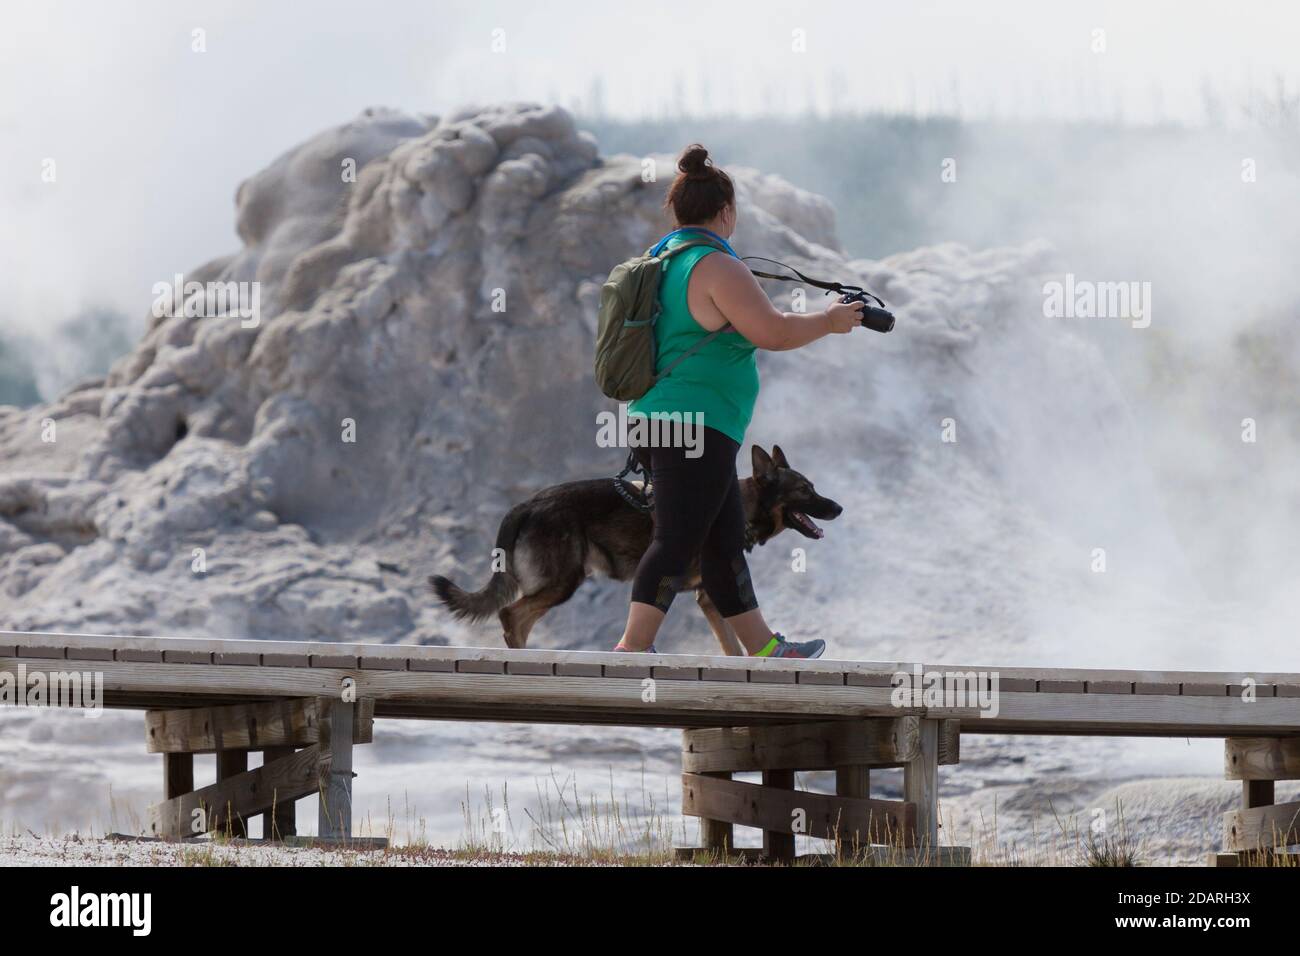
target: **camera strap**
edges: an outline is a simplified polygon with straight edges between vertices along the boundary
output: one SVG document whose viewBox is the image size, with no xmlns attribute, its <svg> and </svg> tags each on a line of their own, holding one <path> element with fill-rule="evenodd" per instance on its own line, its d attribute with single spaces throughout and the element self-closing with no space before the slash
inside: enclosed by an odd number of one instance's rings
<svg viewBox="0 0 1300 956">
<path fill-rule="evenodd" d="M 750 269 L 751 273 L 757 277 L 789 282 L 801 281 L 808 285 L 825 290 L 829 293 L 852 294 L 861 293 L 875 300 L 883 309 L 884 303 L 878 297 L 859 286 L 841 284 L 837 282 L 814 279 L 805 275 L 793 267 L 780 261 L 754 256 L 743 257 L 742 261 L 758 261 L 770 263 L 794 273 L 794 277 Z"/>
</svg>

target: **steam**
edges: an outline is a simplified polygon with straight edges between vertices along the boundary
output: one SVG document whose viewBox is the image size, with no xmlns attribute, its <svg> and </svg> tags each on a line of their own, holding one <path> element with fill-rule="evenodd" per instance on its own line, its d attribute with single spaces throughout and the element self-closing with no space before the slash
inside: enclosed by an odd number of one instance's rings
<svg viewBox="0 0 1300 956">
<path fill-rule="evenodd" d="M 1109 379 L 1061 385 L 1085 384 L 1083 421 L 1069 422 L 1060 444 L 1034 437 L 1017 443 L 1024 471 L 1049 470 L 1074 492 L 1048 515 L 1056 527 L 1072 527 L 1075 540 L 1112 543 L 1106 588 L 1087 603 L 1091 616 L 1069 611 L 1075 645 L 1110 660 L 1136 653 L 1162 666 L 1294 669 L 1294 596 L 1300 579 L 1294 560 L 1300 533 L 1300 502 L 1293 477 L 1300 472 L 1300 423 L 1295 402 L 1300 352 L 1286 320 L 1300 312 L 1300 283 L 1292 260 L 1300 235 L 1300 170 L 1295 166 L 1296 131 L 1171 131 L 1139 151 L 1107 151 L 1105 133 L 1087 157 L 1060 156 L 1050 173 L 1050 199 L 1025 226 L 1056 244 L 1060 270 L 1105 281 L 1141 280 L 1152 285 L 1155 319 L 1147 330 L 1106 318 L 1065 320 L 1071 334 L 1096 346 Z M 993 143 L 975 138 L 968 165 L 1012 171 L 1017 164 Z M 1127 443 L 1119 475 L 1102 471 L 1090 434 Z M 1138 592 L 1121 601 L 1114 590 L 1116 576 Z M 1044 621 L 1061 634 L 1063 615 L 1044 610 Z M 1081 495 L 1095 507 L 1070 514 Z M 948 207 L 954 219 L 968 213 L 960 201 Z"/>
<path fill-rule="evenodd" d="M 1040 279 L 1010 292 L 1005 252 L 980 256 L 942 247 L 856 265 L 900 312 L 899 328 L 885 343 L 866 335 L 840 348 L 834 374 L 773 362 L 799 381 L 779 384 L 780 408 L 768 394 L 757 426 L 787 447 L 816 420 L 814 448 L 828 456 L 808 471 L 847 508 L 825 543 L 833 572 L 860 600 L 829 599 L 836 611 L 822 623 L 868 659 L 978 653 L 980 663 L 1035 662 L 1059 666 L 1294 669 L 1293 634 L 1300 580 L 1294 560 L 1300 533 L 1300 428 L 1296 405 L 1300 358 L 1291 321 L 1300 307 L 1300 286 L 1291 257 L 1300 237 L 1300 172 L 1287 159 L 1297 145 L 1291 131 L 1174 130 L 1142 137 L 1140 150 L 1121 130 L 1097 128 L 1092 146 L 1078 149 L 1086 131 L 1040 126 L 1020 131 L 974 125 L 962 137 L 955 182 L 942 183 L 938 156 L 929 183 L 917 179 L 915 205 L 930 210 L 925 228 L 936 237 L 1040 239 L 1051 245 L 1032 269 Z M 1151 283 L 1153 319 L 1148 329 L 1122 317 L 1047 318 L 1042 284 L 1069 273 L 1089 281 Z M 930 377 L 916 336 L 929 333 L 927 303 L 909 300 L 923 276 L 938 277 L 968 309 L 944 314 L 959 360 L 940 382 Z M 957 443 L 940 444 L 940 422 L 955 421 Z M 839 490 L 821 476 L 828 464 Z"/>
</svg>

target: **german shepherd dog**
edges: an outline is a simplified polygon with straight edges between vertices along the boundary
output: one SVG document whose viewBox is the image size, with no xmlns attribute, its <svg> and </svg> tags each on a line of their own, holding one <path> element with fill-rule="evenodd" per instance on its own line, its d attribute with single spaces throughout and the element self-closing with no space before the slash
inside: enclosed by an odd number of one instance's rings
<svg viewBox="0 0 1300 956">
<path fill-rule="evenodd" d="M 631 579 L 653 536 L 653 516 L 623 499 L 613 480 L 606 478 L 570 482 L 547 488 L 510 510 L 501 523 L 496 540 L 494 571 L 488 583 L 479 591 L 469 593 L 439 574 L 428 578 L 433 590 L 457 618 L 479 621 L 497 612 L 509 648 L 525 648 L 532 627 L 551 609 L 567 601 L 588 576 L 601 574 L 619 582 Z M 817 494 L 811 481 L 790 467 L 779 445 L 769 454 L 757 445 L 752 447 L 753 476 L 739 481 L 746 518 L 747 549 L 763 544 L 789 527 L 809 539 L 821 539 L 823 532 L 812 519 L 834 520 L 843 510 L 837 502 Z M 685 587 L 695 589 L 697 601 L 725 655 L 744 655 L 743 647 L 701 587 L 698 557 L 687 573 Z"/>
</svg>

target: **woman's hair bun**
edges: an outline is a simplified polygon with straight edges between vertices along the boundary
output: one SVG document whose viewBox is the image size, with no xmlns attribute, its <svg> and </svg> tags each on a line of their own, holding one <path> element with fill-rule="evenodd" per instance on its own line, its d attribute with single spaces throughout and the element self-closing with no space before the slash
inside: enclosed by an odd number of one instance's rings
<svg viewBox="0 0 1300 956">
<path fill-rule="evenodd" d="M 679 171 L 692 179 L 698 180 L 711 178 L 714 174 L 715 170 L 706 148 L 699 144 L 692 144 L 685 149 L 680 158 L 678 164 Z"/>
<path fill-rule="evenodd" d="M 680 156 L 677 165 L 678 172 L 668 191 L 664 205 L 672 209 L 675 222 L 679 225 L 703 224 L 709 222 L 725 208 L 735 203 L 735 186 L 727 172 L 713 163 L 706 148 L 696 142 L 687 147 Z"/>
</svg>

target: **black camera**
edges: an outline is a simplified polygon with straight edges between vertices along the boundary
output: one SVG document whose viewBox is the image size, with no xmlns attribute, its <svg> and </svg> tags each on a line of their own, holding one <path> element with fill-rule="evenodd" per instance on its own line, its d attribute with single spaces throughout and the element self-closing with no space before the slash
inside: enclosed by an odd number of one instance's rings
<svg viewBox="0 0 1300 956">
<path fill-rule="evenodd" d="M 841 303 L 861 302 L 865 305 L 862 311 L 861 325 L 867 328 L 880 333 L 888 333 L 894 328 L 895 316 L 883 307 L 884 303 L 880 299 L 863 289 L 856 287 L 844 287 L 845 293 L 840 299 Z"/>
</svg>

